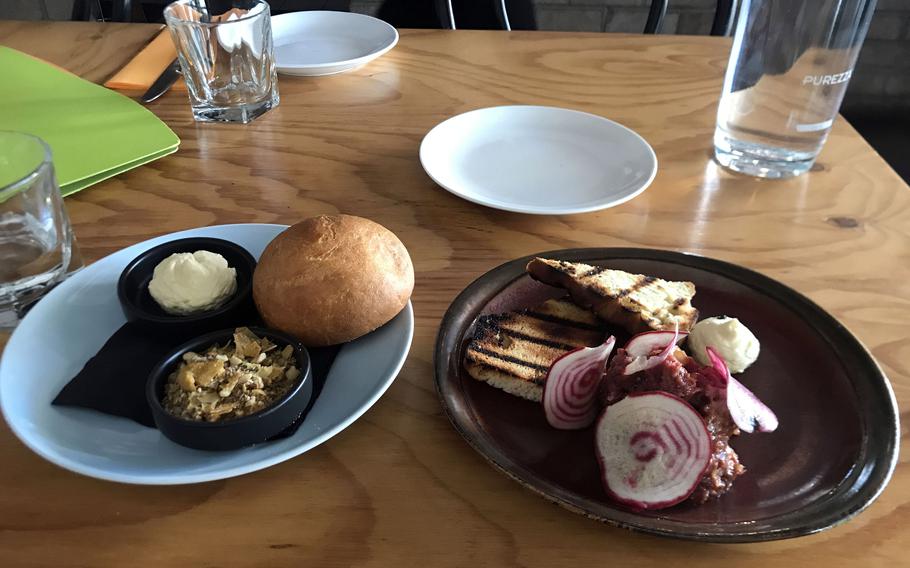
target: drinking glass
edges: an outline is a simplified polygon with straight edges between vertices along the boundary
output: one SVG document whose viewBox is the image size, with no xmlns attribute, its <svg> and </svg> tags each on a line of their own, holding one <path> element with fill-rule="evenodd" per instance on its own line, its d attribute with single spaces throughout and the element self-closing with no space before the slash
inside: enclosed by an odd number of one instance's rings
<svg viewBox="0 0 910 568">
<path fill-rule="evenodd" d="M 269 4 L 261 0 L 236 0 L 229 2 L 214 0 L 178 0 L 165 8 L 164 15 L 176 48 L 183 76 L 188 88 L 193 115 L 197 121 L 230 122 L 248 123 L 279 104 L 276 68 L 274 58 Z"/>
<path fill-rule="evenodd" d="M 16 132 L 0 131 L 0 329 L 10 329 L 16 326 L 26 310 L 51 288 L 62 280 L 68 272 L 81 267 L 82 262 L 75 245 L 69 221 L 55 176 L 50 149 L 42 140 L 32 135 Z"/>
<path fill-rule="evenodd" d="M 766 178 L 790 177 L 806 172 L 811 168 L 827 137 L 839 109 L 874 10 L 876 0 L 744 0 L 740 12 L 719 108 L 714 141 L 716 158 L 720 164 L 735 171 Z"/>
</svg>

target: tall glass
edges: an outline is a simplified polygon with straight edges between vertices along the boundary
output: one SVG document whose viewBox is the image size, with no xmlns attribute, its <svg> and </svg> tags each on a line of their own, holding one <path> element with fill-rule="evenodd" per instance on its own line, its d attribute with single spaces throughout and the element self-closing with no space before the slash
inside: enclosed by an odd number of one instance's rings
<svg viewBox="0 0 910 568">
<path fill-rule="evenodd" d="M 24 133 L 0 131 L 0 329 L 10 329 L 16 326 L 26 310 L 51 288 L 62 280 L 68 272 L 80 267 L 82 263 L 75 245 L 69 221 L 55 176 L 50 149 L 41 139 Z"/>
<path fill-rule="evenodd" d="M 719 108 L 714 141 L 716 158 L 720 164 L 735 171 L 766 178 L 779 178 L 800 175 L 811 168 L 827 137 L 839 109 L 874 10 L 876 0 L 744 0 L 741 8 Z"/>
<path fill-rule="evenodd" d="M 233 122 L 248 123 L 279 104 L 277 75 L 274 57 L 269 4 L 261 0 L 236 0 L 227 2 L 216 0 L 178 0 L 165 8 L 164 15 L 177 51 L 183 76 L 187 85 L 194 118 L 199 121 Z"/>
</svg>

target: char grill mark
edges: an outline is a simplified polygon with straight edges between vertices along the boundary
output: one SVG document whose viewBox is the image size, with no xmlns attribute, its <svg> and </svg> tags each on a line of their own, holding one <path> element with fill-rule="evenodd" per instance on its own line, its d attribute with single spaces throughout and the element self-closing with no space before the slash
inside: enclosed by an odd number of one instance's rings
<svg viewBox="0 0 910 568">
<path fill-rule="evenodd" d="M 596 266 L 583 274 L 582 277 L 592 277 L 597 275 L 607 270 L 607 267 L 600 266 Z"/>
<path fill-rule="evenodd" d="M 469 350 L 500 360 L 543 372 L 547 372 L 549 367 L 544 366 L 522 360 L 513 356 L 505 355 L 480 347 L 472 346 Z"/>
<path fill-rule="evenodd" d="M 656 278 L 651 276 L 645 276 L 630 287 L 626 289 L 619 292 L 616 297 L 621 298 L 629 295 L 636 291 L 646 287 L 656 281 Z"/>
<path fill-rule="evenodd" d="M 570 351 L 576 349 L 576 347 L 570 344 L 565 343 L 532 336 L 519 332 L 501 328 L 500 333 L 514 339 L 518 339 L 530 342 L 539 345 L 566 351 Z"/>
<path fill-rule="evenodd" d="M 478 322 L 474 335 L 474 339 L 481 341 L 490 337 L 505 336 L 509 338 L 523 340 L 534 344 L 561 350 L 568 351 L 576 349 L 576 345 L 550 339 L 537 337 L 504 327 L 499 322 L 506 322 L 511 321 L 505 318 L 481 318 Z M 567 326 L 572 324 L 567 320 L 562 320 Z M 496 343 L 503 344 L 502 340 Z"/>
<path fill-rule="evenodd" d="M 529 310 L 524 312 L 525 315 L 546 322 L 571 327 L 577 329 L 587 331 L 602 331 L 601 326 L 576 321 L 559 317 L 553 315 L 545 314 Z"/>
<path fill-rule="evenodd" d="M 652 276 L 643 276 L 637 282 L 628 288 L 620 291 L 616 295 L 607 294 L 596 288 L 589 289 L 586 291 L 602 298 L 617 299 L 627 296 L 650 285 L 658 279 Z M 581 274 L 577 274 L 575 266 L 560 261 L 559 268 L 563 274 L 570 277 L 585 278 L 589 278 L 597 275 L 609 269 L 602 266 L 597 266 Z"/>
</svg>

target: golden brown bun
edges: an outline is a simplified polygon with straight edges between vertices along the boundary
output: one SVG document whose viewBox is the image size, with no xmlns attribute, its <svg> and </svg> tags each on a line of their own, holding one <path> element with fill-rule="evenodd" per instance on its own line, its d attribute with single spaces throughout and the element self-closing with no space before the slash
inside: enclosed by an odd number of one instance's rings
<svg viewBox="0 0 910 568">
<path fill-rule="evenodd" d="M 329 345 L 351 341 L 385 324 L 401 311 L 409 300 L 414 284 L 414 271 L 408 252 L 401 242 L 391 231 L 368 219 L 346 215 L 321 215 L 293 225 L 270 242 L 264 251 L 255 270 L 253 281 L 253 296 L 260 314 L 268 326 L 292 334 L 309 346 Z"/>
</svg>

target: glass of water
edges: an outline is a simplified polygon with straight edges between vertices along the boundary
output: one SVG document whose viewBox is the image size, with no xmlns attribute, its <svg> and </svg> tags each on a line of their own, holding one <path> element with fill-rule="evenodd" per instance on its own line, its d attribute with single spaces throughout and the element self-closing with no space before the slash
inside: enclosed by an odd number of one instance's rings
<svg viewBox="0 0 910 568">
<path fill-rule="evenodd" d="M 182 73 L 187 85 L 194 118 L 199 121 L 247 123 L 280 104 L 274 56 L 269 4 L 261 0 L 236 0 L 229 2 L 214 0 L 178 0 L 165 8 L 164 15 L 177 51 Z"/>
<path fill-rule="evenodd" d="M 741 8 L 719 108 L 714 141 L 716 158 L 720 164 L 735 171 L 766 178 L 790 177 L 806 172 L 811 168 L 827 137 L 839 109 L 874 10 L 875 0 L 744 0 Z"/>
<path fill-rule="evenodd" d="M 50 149 L 37 137 L 17 132 L 0 131 L 0 330 L 14 328 L 26 310 L 51 288 L 65 278 L 67 272 L 81 267 L 82 262 L 75 245 L 69 221 L 55 176 Z"/>
</svg>

